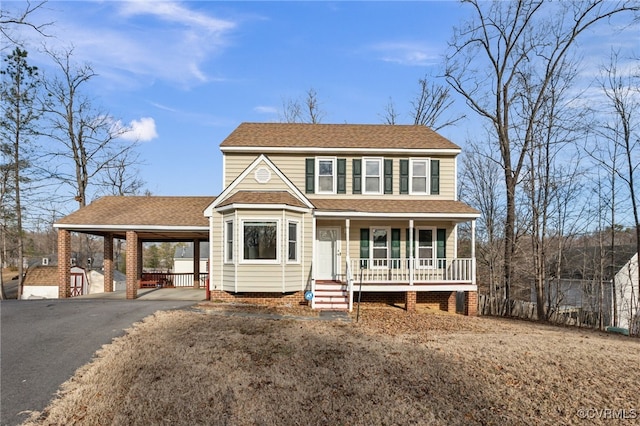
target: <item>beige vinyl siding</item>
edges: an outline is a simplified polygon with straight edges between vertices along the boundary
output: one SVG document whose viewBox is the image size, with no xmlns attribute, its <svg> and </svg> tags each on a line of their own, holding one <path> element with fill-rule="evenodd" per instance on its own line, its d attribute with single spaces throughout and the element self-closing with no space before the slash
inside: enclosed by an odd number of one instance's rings
<svg viewBox="0 0 640 426">
<path fill-rule="evenodd" d="M 269 181 L 265 183 L 261 183 L 256 180 L 253 172 L 247 175 L 242 181 L 238 183 L 234 190 L 235 191 L 289 191 L 289 188 L 285 182 L 274 172 L 271 173 L 271 177 Z M 261 162 L 253 171 L 257 170 L 261 167 L 265 167 L 270 170 L 272 169 L 263 162 Z"/>
<path fill-rule="evenodd" d="M 386 198 L 394 198 L 403 199 L 419 197 L 424 197 L 438 199 L 455 199 L 456 194 L 455 183 L 455 156 L 427 157 L 419 157 L 402 155 L 382 157 L 378 156 L 356 155 L 321 156 L 325 157 L 346 158 L 346 194 L 329 195 L 325 194 L 306 194 L 310 199 L 317 198 L 341 198 L 346 197 L 378 198 L 382 195 L 352 194 L 352 177 L 353 159 L 372 158 L 393 159 L 393 194 L 382 194 Z M 431 196 L 400 194 L 400 159 L 408 159 L 410 158 L 428 158 L 440 160 L 440 194 Z M 281 172 L 303 193 L 305 189 L 305 159 L 315 157 L 311 155 L 290 154 L 269 154 L 268 157 Z M 259 155 L 247 154 L 227 153 L 225 157 L 225 187 L 240 175 Z M 251 173 L 246 184 L 253 183 L 252 187 L 244 189 L 259 190 L 264 187 L 257 183 Z"/>
</svg>

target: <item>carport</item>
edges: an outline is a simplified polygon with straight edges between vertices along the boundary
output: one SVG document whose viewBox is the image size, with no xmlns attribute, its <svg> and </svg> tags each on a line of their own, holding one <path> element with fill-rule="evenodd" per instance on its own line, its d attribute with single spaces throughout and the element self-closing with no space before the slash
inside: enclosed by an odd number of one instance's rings
<svg viewBox="0 0 640 426">
<path fill-rule="evenodd" d="M 199 242 L 209 240 L 209 221 L 204 215 L 204 211 L 216 198 L 212 196 L 204 197 L 119 196 L 105 196 L 61 219 L 53 225 L 58 231 L 58 278 L 59 298 L 71 298 L 70 279 L 71 253 L 71 233 L 83 233 L 104 237 L 104 293 L 113 292 L 114 240 L 119 239 L 126 241 L 126 299 L 137 299 L 142 275 L 142 244 L 149 242 L 194 242 L 193 266 L 194 288 L 200 288 L 200 263 Z"/>
</svg>

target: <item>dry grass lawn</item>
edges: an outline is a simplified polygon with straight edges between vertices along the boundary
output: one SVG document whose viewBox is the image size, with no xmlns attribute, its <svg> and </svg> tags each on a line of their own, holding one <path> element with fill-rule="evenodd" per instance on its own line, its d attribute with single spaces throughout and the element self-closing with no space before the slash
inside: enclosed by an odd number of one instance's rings
<svg viewBox="0 0 640 426">
<path fill-rule="evenodd" d="M 626 415 L 628 425 L 640 420 L 639 361 L 640 340 L 585 330 L 562 328 L 498 319 L 460 316 L 423 310 L 411 314 L 397 308 L 368 306 L 361 310 L 359 322 L 303 320 L 289 315 L 301 314 L 297 309 L 277 310 L 280 319 L 266 319 L 263 314 L 277 309 L 207 304 L 196 310 L 160 312 L 135 325 L 126 335 L 101 348 L 94 360 L 62 386 L 59 396 L 43 413 L 35 413 L 27 424 L 48 425 L 196 425 L 364 425 L 577 424 L 585 422 L 611 424 L 608 417 Z"/>
</svg>

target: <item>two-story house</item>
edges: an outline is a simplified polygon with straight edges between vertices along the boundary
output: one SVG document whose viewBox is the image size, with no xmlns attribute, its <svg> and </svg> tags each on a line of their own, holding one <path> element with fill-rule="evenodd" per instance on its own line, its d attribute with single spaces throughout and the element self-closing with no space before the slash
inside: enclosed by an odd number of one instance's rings
<svg viewBox="0 0 640 426">
<path fill-rule="evenodd" d="M 457 155 L 462 151 L 458 146 L 424 126 L 394 125 L 243 123 L 222 142 L 224 190 L 204 211 L 209 223 L 210 286 L 213 298 L 246 295 L 264 297 L 286 294 L 310 300 L 312 308 L 351 309 L 355 298 L 404 302 L 410 311 L 419 302 L 437 303 L 446 310 L 455 311 L 455 292 L 465 292 L 465 312 L 475 314 L 477 294 L 474 245 L 472 240 L 470 257 L 458 258 L 458 224 L 470 221 L 474 240 L 477 211 L 457 199 Z"/>
</svg>

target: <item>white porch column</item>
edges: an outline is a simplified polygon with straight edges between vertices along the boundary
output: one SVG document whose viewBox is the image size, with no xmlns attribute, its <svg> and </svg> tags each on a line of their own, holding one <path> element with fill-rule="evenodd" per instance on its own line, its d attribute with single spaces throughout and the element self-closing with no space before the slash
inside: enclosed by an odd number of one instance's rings
<svg viewBox="0 0 640 426">
<path fill-rule="evenodd" d="M 313 213 L 312 220 L 312 262 L 311 269 L 312 267 L 311 274 L 311 291 L 314 296 L 311 301 L 311 308 L 314 309 L 315 307 L 315 294 L 316 274 L 317 266 L 316 257 L 317 259 L 316 251 L 317 253 L 316 246 L 316 217 Z"/>
<path fill-rule="evenodd" d="M 412 285 L 414 284 L 414 265 L 415 267 L 414 258 L 414 254 L 415 250 L 414 245 L 414 220 L 410 218 L 409 225 L 409 247 L 410 251 L 409 256 L 409 284 Z"/>
<path fill-rule="evenodd" d="M 208 267 L 208 281 L 209 291 L 217 289 L 216 282 L 217 284 L 217 279 L 214 279 L 214 271 L 215 273 L 214 263 L 216 263 L 215 253 L 215 249 L 213 236 L 214 228 L 214 220 L 212 215 L 209 219 L 209 244 Z M 222 269 L 222 264 L 224 263 L 220 262 L 219 266 L 220 272 Z M 223 239 L 223 245 L 224 243 L 224 237 Z M 221 251 L 224 252 L 224 250 Z"/>
<path fill-rule="evenodd" d="M 350 239 L 350 219 L 346 218 L 348 219 L 345 219 L 345 236 L 346 242 L 345 240 L 346 248 L 346 258 L 347 262 L 350 262 L 350 243 L 349 245 Z"/>
<path fill-rule="evenodd" d="M 476 221 L 474 218 L 471 222 L 471 239 L 472 237 L 471 246 L 471 255 L 472 261 L 471 259 L 472 275 L 472 284 L 475 285 L 476 283 L 476 255 L 475 248 L 476 226 Z"/>
<path fill-rule="evenodd" d="M 346 267 L 348 268 L 350 276 L 347 276 L 347 281 L 349 296 L 349 312 L 351 312 L 353 308 L 353 276 L 352 278 L 353 271 L 351 271 L 350 254 L 350 219 L 346 217 L 345 222 L 345 233 L 346 255 Z"/>
</svg>

